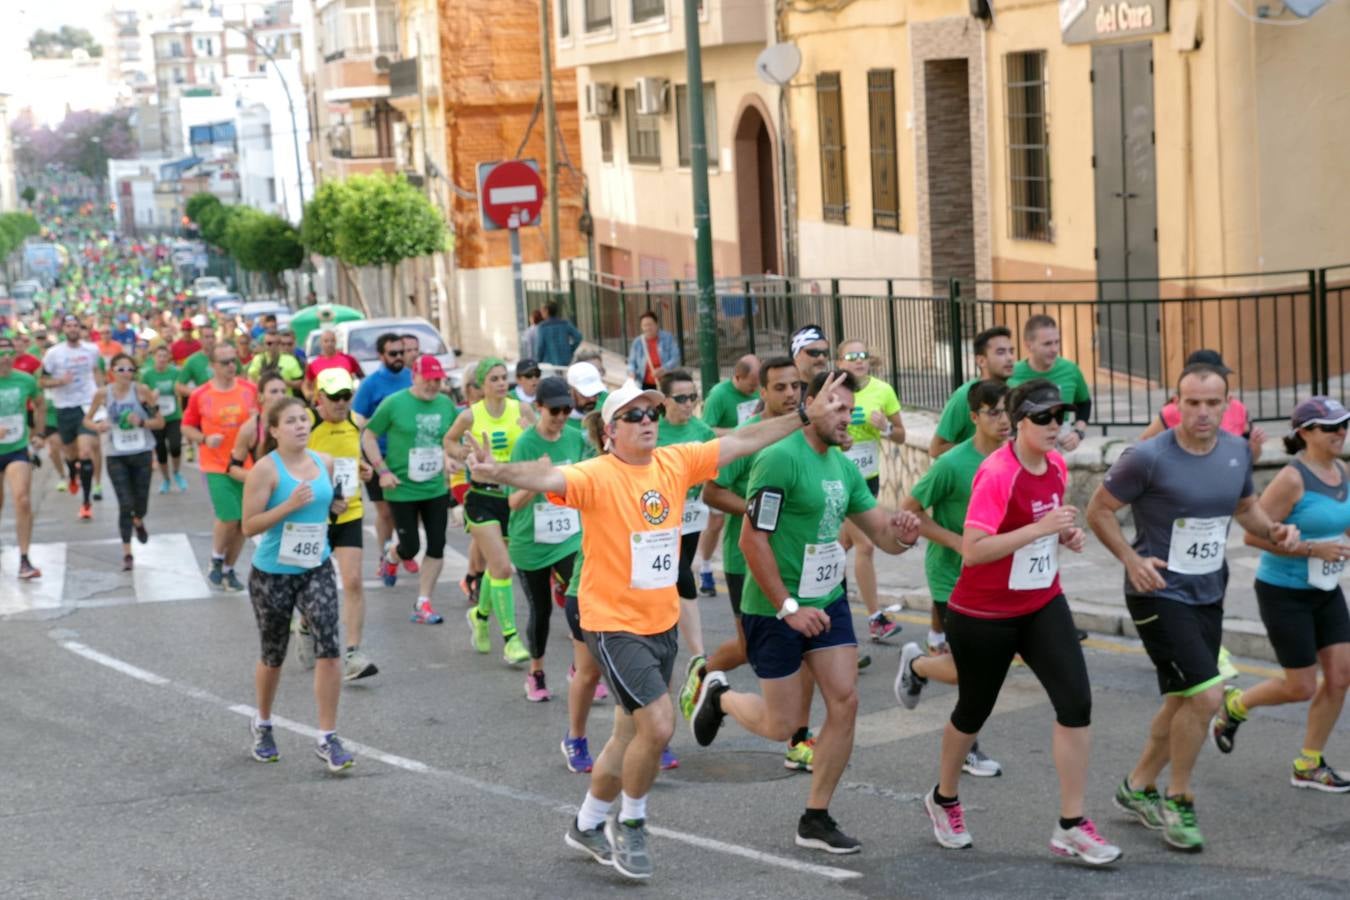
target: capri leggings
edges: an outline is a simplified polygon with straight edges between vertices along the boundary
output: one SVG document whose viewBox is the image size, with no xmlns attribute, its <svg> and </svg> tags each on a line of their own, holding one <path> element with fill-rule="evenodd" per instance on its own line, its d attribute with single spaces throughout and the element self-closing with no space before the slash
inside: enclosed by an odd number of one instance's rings
<svg viewBox="0 0 1350 900">
<path fill-rule="evenodd" d="M 548 567 L 532 570 L 520 570 L 530 608 L 530 614 L 526 630 L 527 645 L 532 659 L 538 660 L 544 657 L 550 631 L 550 620 L 554 604 L 553 577 L 555 572 L 564 585 L 571 581 L 575 558 L 575 554 L 569 554 Z"/>
<path fill-rule="evenodd" d="M 181 458 L 182 445 L 181 428 L 181 421 L 176 420 L 167 422 L 163 429 L 153 431 L 155 442 L 155 456 L 158 463 L 162 465 L 166 464 L 170 456 L 175 459 Z"/>
<path fill-rule="evenodd" d="M 397 550 L 400 560 L 415 560 L 420 548 L 418 522 L 426 533 L 426 557 L 439 560 L 444 554 L 449 504 L 448 493 L 433 498 L 413 501 L 388 501 L 393 516 L 398 543 Z"/>
<path fill-rule="evenodd" d="M 316 643 L 316 657 L 321 659 L 336 658 L 340 655 L 339 628 L 339 599 L 334 569 L 330 559 L 301 574 L 274 574 L 265 572 L 255 567 L 250 570 L 248 589 L 260 635 L 262 661 L 265 666 L 277 668 L 285 661 L 293 610 L 298 608 L 307 622 Z"/>
<path fill-rule="evenodd" d="M 1091 715 L 1091 691 L 1085 661 L 1066 599 L 1061 593 L 1036 612 L 1011 618 L 991 619 L 968 616 L 948 606 L 945 623 L 947 637 L 957 670 L 959 698 L 949 721 L 963 734 L 978 734 L 992 711 L 1014 656 L 1019 654 L 1046 690 L 1060 725 L 1071 728 L 1088 727 Z"/>
<path fill-rule="evenodd" d="M 680 543 L 680 556 L 678 570 L 677 590 L 680 599 L 693 600 L 698 597 L 697 582 L 692 569 L 692 565 L 697 552 L 701 531 L 682 535 Z"/>
<path fill-rule="evenodd" d="M 122 543 L 130 543 L 133 527 L 133 519 L 143 519 L 147 512 L 153 470 L 151 451 L 124 456 L 105 455 L 105 464 L 118 501 L 118 524 Z"/>
</svg>

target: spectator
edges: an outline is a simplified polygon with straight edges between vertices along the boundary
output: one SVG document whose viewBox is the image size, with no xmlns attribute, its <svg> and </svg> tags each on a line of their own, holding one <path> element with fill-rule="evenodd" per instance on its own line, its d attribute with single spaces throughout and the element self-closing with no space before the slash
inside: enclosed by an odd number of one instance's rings
<svg viewBox="0 0 1350 900">
<path fill-rule="evenodd" d="M 538 326 L 545 319 L 542 309 L 535 309 L 530 314 L 530 325 L 526 328 L 521 337 L 521 353 L 524 358 L 534 358 L 537 351 L 536 345 Z"/>
<path fill-rule="evenodd" d="M 672 334 L 659 328 L 659 321 L 654 311 L 648 309 L 640 317 L 641 334 L 633 340 L 629 353 L 628 372 L 644 389 L 655 390 L 662 375 L 679 368 L 681 362 L 679 349 Z"/>
<path fill-rule="evenodd" d="M 1252 424 L 1246 406 L 1231 392 L 1228 396 L 1228 404 L 1220 424 L 1221 429 L 1248 441 L 1253 463 L 1259 459 L 1266 435 L 1263 429 Z M 1158 418 L 1151 423 L 1137 440 L 1144 441 L 1178 425 L 1181 415 L 1174 396 L 1161 410 Z M 1201 349 L 1190 354 L 1186 360 L 1186 365 L 1199 364 L 1209 365 L 1226 377 L 1233 372 L 1224 362 L 1220 353 L 1210 349 Z"/>
<path fill-rule="evenodd" d="M 558 304 L 551 300 L 544 307 L 545 318 L 536 327 L 534 338 L 534 357 L 539 363 L 560 366 L 567 366 L 573 362 L 573 355 L 583 339 L 582 335 L 570 321 L 560 315 Z"/>
<path fill-rule="evenodd" d="M 1007 385 L 1011 388 L 1038 378 L 1047 379 L 1059 387 L 1062 400 L 1073 409 L 1071 428 L 1061 434 L 1058 447 L 1066 452 L 1074 450 L 1085 436 L 1091 409 L 1091 397 L 1085 377 L 1077 364 L 1061 355 L 1061 337 L 1055 318 L 1039 313 L 1030 317 L 1024 325 L 1023 336 L 1027 357 L 1016 364 Z"/>
</svg>

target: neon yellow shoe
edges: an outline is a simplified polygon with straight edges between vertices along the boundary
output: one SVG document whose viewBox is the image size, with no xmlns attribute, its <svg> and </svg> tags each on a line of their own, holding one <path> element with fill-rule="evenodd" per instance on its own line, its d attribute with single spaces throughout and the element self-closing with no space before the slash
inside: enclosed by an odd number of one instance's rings
<svg viewBox="0 0 1350 900">
<path fill-rule="evenodd" d="M 813 735 L 809 731 L 807 738 L 796 744 L 789 743 L 785 756 L 784 765 L 788 770 L 813 772 L 813 764 L 815 740 Z"/>
<path fill-rule="evenodd" d="M 471 608 L 466 611 L 466 616 L 471 632 L 471 644 L 478 653 L 486 654 L 491 650 L 488 620 L 478 615 L 476 608 Z"/>
</svg>

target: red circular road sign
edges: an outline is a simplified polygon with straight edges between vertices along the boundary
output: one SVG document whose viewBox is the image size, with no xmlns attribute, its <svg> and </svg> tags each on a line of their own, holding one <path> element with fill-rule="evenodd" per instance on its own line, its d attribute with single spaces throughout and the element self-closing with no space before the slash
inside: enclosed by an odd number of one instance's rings
<svg viewBox="0 0 1350 900">
<path fill-rule="evenodd" d="M 516 160 L 499 163 L 484 178 L 480 201 L 486 216 L 500 228 L 509 228 L 512 214 L 518 214 L 518 226 L 532 225 L 537 223 L 544 199 L 545 188 L 540 174 L 524 162 Z"/>
</svg>

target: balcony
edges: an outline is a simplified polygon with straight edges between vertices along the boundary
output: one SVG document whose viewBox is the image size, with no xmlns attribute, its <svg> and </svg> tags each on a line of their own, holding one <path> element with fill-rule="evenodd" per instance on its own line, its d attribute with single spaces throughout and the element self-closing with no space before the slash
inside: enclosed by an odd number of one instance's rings
<svg viewBox="0 0 1350 900">
<path fill-rule="evenodd" d="M 561 68 L 612 63 L 666 54 L 683 54 L 685 46 L 682 0 L 552 0 L 556 4 L 566 4 L 570 34 L 564 38 L 555 38 L 556 65 Z M 734 0 L 702 0 L 700 35 L 702 48 L 746 44 L 764 45 L 770 37 L 767 25 L 770 7 L 769 0 L 738 2 Z"/>
<path fill-rule="evenodd" d="M 398 169 L 396 160 L 392 157 L 341 158 L 335 156 L 326 164 L 325 178 L 343 179 L 356 174 L 370 174 L 374 172 L 384 172 L 393 175 Z"/>
<path fill-rule="evenodd" d="M 363 58 L 351 59 L 340 57 L 323 65 L 323 95 L 325 102 L 336 103 L 354 100 L 384 98 L 390 97 L 390 80 L 388 71 L 377 71 L 375 58 Z"/>
</svg>

